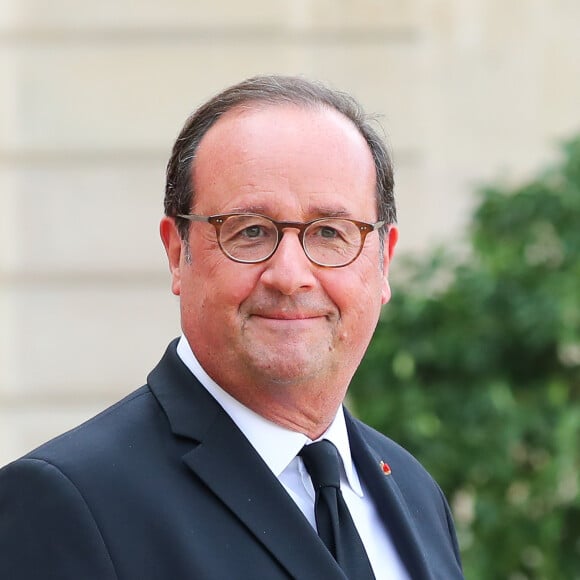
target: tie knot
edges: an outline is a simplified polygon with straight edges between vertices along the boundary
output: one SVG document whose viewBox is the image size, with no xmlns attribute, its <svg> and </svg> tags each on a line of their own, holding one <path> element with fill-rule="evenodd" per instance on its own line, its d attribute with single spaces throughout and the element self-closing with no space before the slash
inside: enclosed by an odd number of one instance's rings
<svg viewBox="0 0 580 580">
<path fill-rule="evenodd" d="M 329 441 L 323 438 L 323 440 L 304 446 L 299 454 L 302 458 L 313 483 L 315 490 L 325 487 L 331 487 L 340 488 L 340 477 L 339 458 L 337 448 Z"/>
</svg>

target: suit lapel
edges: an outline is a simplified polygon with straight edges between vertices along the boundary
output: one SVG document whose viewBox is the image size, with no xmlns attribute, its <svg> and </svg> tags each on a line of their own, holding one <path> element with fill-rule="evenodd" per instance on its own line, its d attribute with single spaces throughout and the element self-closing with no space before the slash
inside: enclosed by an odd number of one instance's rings
<svg viewBox="0 0 580 580">
<path fill-rule="evenodd" d="M 345 412 L 352 455 L 359 473 L 370 493 L 394 545 L 398 552 L 412 580 L 429 580 L 433 577 L 429 571 L 416 528 L 408 506 L 393 476 L 385 476 L 381 466 L 382 457 L 379 452 L 368 445 L 360 432 L 351 416 Z"/>
<path fill-rule="evenodd" d="M 187 437 L 200 443 L 189 447 L 189 451 L 183 455 L 183 461 L 223 503 L 227 508 L 293 577 L 303 579 L 346 578 L 316 533 L 288 494 L 242 433 L 220 406 L 199 383 L 177 356 L 174 342 L 170 346 L 162 360 L 148 378 L 148 383 L 166 413 L 174 434 Z"/>
<path fill-rule="evenodd" d="M 217 421 L 202 443 L 184 457 L 186 464 L 203 480 L 231 511 L 292 575 L 297 578 L 343 578 L 342 573 L 314 530 L 276 478 L 228 416 L 224 413 Z"/>
</svg>

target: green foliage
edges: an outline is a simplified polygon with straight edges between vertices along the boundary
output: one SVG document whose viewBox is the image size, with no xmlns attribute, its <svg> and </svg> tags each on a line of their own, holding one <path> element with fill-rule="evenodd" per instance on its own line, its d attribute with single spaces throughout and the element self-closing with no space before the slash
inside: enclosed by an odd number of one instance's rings
<svg viewBox="0 0 580 580">
<path fill-rule="evenodd" d="M 359 416 L 412 451 L 436 478 L 450 499 L 456 521 L 466 575 L 470 579 L 580 579 L 580 138 L 568 143 L 562 163 L 519 188 L 491 187 L 484 190 L 471 224 L 467 258 L 454 258 L 440 250 L 424 259 L 407 264 L 408 279 L 385 309 L 371 346 L 350 390 L 351 403 Z"/>
</svg>

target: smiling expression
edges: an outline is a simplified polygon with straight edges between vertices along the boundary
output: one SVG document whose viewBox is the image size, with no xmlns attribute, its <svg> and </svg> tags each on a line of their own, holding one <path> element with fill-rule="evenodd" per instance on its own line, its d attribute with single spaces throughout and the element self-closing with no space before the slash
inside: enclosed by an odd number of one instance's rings
<svg viewBox="0 0 580 580">
<path fill-rule="evenodd" d="M 189 228 L 190 262 L 171 218 L 163 218 L 161 230 L 170 261 L 173 292 L 180 296 L 182 328 L 194 353 L 207 373 L 230 394 L 262 415 L 292 428 L 306 430 L 301 423 L 333 416 L 368 345 L 379 316 L 381 305 L 388 301 L 390 292 L 387 280 L 388 267 L 398 232 L 393 226 L 385 237 L 386 250 L 381 253 L 378 232 L 370 233 L 359 258 L 343 268 L 324 268 L 311 263 L 302 250 L 296 229 L 286 229 L 276 253 L 264 263 L 242 265 L 227 258 L 219 249 L 214 228 L 210 224 L 195 222 Z M 230 110 L 209 129 L 199 145 L 191 175 L 196 198 L 191 212 L 202 215 L 244 212 L 264 214 L 276 220 L 303 222 L 326 216 L 339 216 L 369 222 L 377 221 L 375 168 L 370 150 L 355 126 L 338 112 L 325 108 L 307 108 L 289 105 L 258 105 Z"/>
</svg>

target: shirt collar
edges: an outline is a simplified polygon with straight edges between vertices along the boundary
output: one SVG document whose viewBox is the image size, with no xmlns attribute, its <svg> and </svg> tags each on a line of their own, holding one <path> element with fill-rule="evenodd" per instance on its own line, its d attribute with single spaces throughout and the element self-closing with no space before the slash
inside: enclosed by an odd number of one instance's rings
<svg viewBox="0 0 580 580">
<path fill-rule="evenodd" d="M 195 356 L 185 336 L 182 335 L 177 346 L 177 354 L 192 373 L 221 406 L 243 433 L 277 478 L 282 473 L 305 445 L 311 442 L 307 435 L 287 429 L 266 419 L 241 403 L 220 387 L 205 371 Z M 341 457 L 349 485 L 358 496 L 363 497 L 362 486 L 353 465 L 343 408 L 340 406 L 333 421 L 327 430 L 318 440 L 327 439 L 335 445 Z"/>
</svg>

